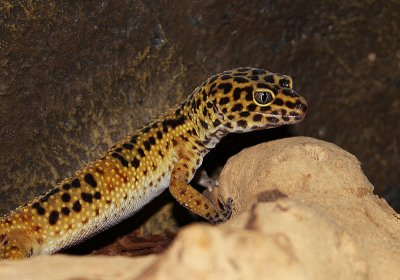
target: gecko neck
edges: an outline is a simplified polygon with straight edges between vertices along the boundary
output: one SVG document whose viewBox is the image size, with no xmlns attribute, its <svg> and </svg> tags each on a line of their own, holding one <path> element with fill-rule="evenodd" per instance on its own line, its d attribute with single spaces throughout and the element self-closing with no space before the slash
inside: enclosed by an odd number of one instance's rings
<svg viewBox="0 0 400 280">
<path fill-rule="evenodd" d="M 209 150 L 214 148 L 220 141 L 223 137 L 229 133 L 229 131 L 221 125 L 223 119 L 223 115 L 216 111 L 211 108 L 207 108 L 204 102 L 197 101 L 201 98 L 197 92 L 195 92 L 185 102 L 181 104 L 180 108 L 191 108 L 189 113 L 187 117 L 194 125 L 196 132 L 199 141 L 205 149 Z"/>
</svg>

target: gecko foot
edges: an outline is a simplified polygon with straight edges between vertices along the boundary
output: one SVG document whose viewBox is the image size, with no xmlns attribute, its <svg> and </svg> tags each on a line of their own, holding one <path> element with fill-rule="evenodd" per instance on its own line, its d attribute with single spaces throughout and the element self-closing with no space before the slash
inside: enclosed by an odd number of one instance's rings
<svg viewBox="0 0 400 280">
<path fill-rule="evenodd" d="M 222 206 L 222 210 L 215 212 L 215 214 L 209 217 L 207 217 L 208 221 L 213 224 L 218 224 L 226 222 L 231 216 L 233 208 L 233 200 L 230 196 Z"/>
</svg>

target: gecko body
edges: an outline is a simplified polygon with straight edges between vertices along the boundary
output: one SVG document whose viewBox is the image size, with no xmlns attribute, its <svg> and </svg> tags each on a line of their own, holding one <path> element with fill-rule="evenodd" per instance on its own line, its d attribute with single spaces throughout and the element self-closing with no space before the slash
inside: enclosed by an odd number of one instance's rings
<svg viewBox="0 0 400 280">
<path fill-rule="evenodd" d="M 238 68 L 212 76 L 200 86 L 178 107 L 155 119 L 141 129 L 127 136 L 117 143 L 99 159 L 90 163 L 70 177 L 62 181 L 47 193 L 38 197 L 0 218 L 0 259 L 16 259 L 45 254 L 51 254 L 61 249 L 74 245 L 136 213 L 145 205 L 167 188 L 178 202 L 189 210 L 215 224 L 226 221 L 231 216 L 232 206 L 232 198 L 222 203 L 222 210 L 214 205 L 189 184 L 205 155 L 227 134 L 233 132 L 245 132 L 297 123 L 305 117 L 307 102 L 292 89 L 292 80 L 289 76 L 276 74 L 257 68 Z"/>
</svg>

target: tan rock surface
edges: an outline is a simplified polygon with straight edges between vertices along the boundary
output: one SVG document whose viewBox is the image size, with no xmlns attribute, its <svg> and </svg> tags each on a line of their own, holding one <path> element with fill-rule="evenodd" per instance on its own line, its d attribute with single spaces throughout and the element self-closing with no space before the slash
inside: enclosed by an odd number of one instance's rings
<svg viewBox="0 0 400 280">
<path fill-rule="evenodd" d="M 235 211 L 233 219 L 219 227 L 201 226 L 197 225 L 183 230 L 168 251 L 143 274 L 143 279 L 185 279 L 189 275 L 194 279 L 400 279 L 400 221 L 398 216 L 384 201 L 372 193 L 373 187 L 362 172 L 358 160 L 352 155 L 332 144 L 306 137 L 296 137 L 261 144 L 245 150 L 230 159 L 221 174 L 220 180 L 221 190 L 224 197 L 233 196 L 235 203 Z"/>
<path fill-rule="evenodd" d="M 133 279 L 157 257 L 149 256 L 138 258 L 133 258 L 118 256 L 111 257 L 103 256 L 87 256 L 83 257 L 60 255 L 54 255 L 52 256 L 41 256 L 19 261 L 4 261 L 0 262 L 0 279 L 9 280 L 9 279 L 18 280 L 44 279 L 59 280 L 87 280 L 91 279 L 95 280 L 110 279 L 126 280 Z"/>
<path fill-rule="evenodd" d="M 234 197 L 235 211 L 233 217 L 228 223 L 216 227 L 206 224 L 191 225 L 180 232 L 171 246 L 159 257 L 130 258 L 114 257 L 72 257 L 58 256 L 42 257 L 15 263 L 0 262 L 0 279 L 45 279 L 49 274 L 54 279 L 265 279 L 400 279 L 400 221 L 398 216 L 382 199 L 372 194 L 373 188 L 362 172 L 359 163 L 355 157 L 332 144 L 306 137 L 295 137 L 261 144 L 245 150 L 230 159 L 221 174 L 220 182 L 222 195 Z"/>
</svg>

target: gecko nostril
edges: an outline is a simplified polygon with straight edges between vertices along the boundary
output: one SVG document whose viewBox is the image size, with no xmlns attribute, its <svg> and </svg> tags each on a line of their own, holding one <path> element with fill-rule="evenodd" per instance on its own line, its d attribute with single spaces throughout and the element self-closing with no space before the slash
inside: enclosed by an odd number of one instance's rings
<svg viewBox="0 0 400 280">
<path fill-rule="evenodd" d="M 298 101 L 294 108 L 294 109 L 299 110 L 305 112 L 307 111 L 307 106 L 306 104 L 299 101 Z"/>
</svg>

